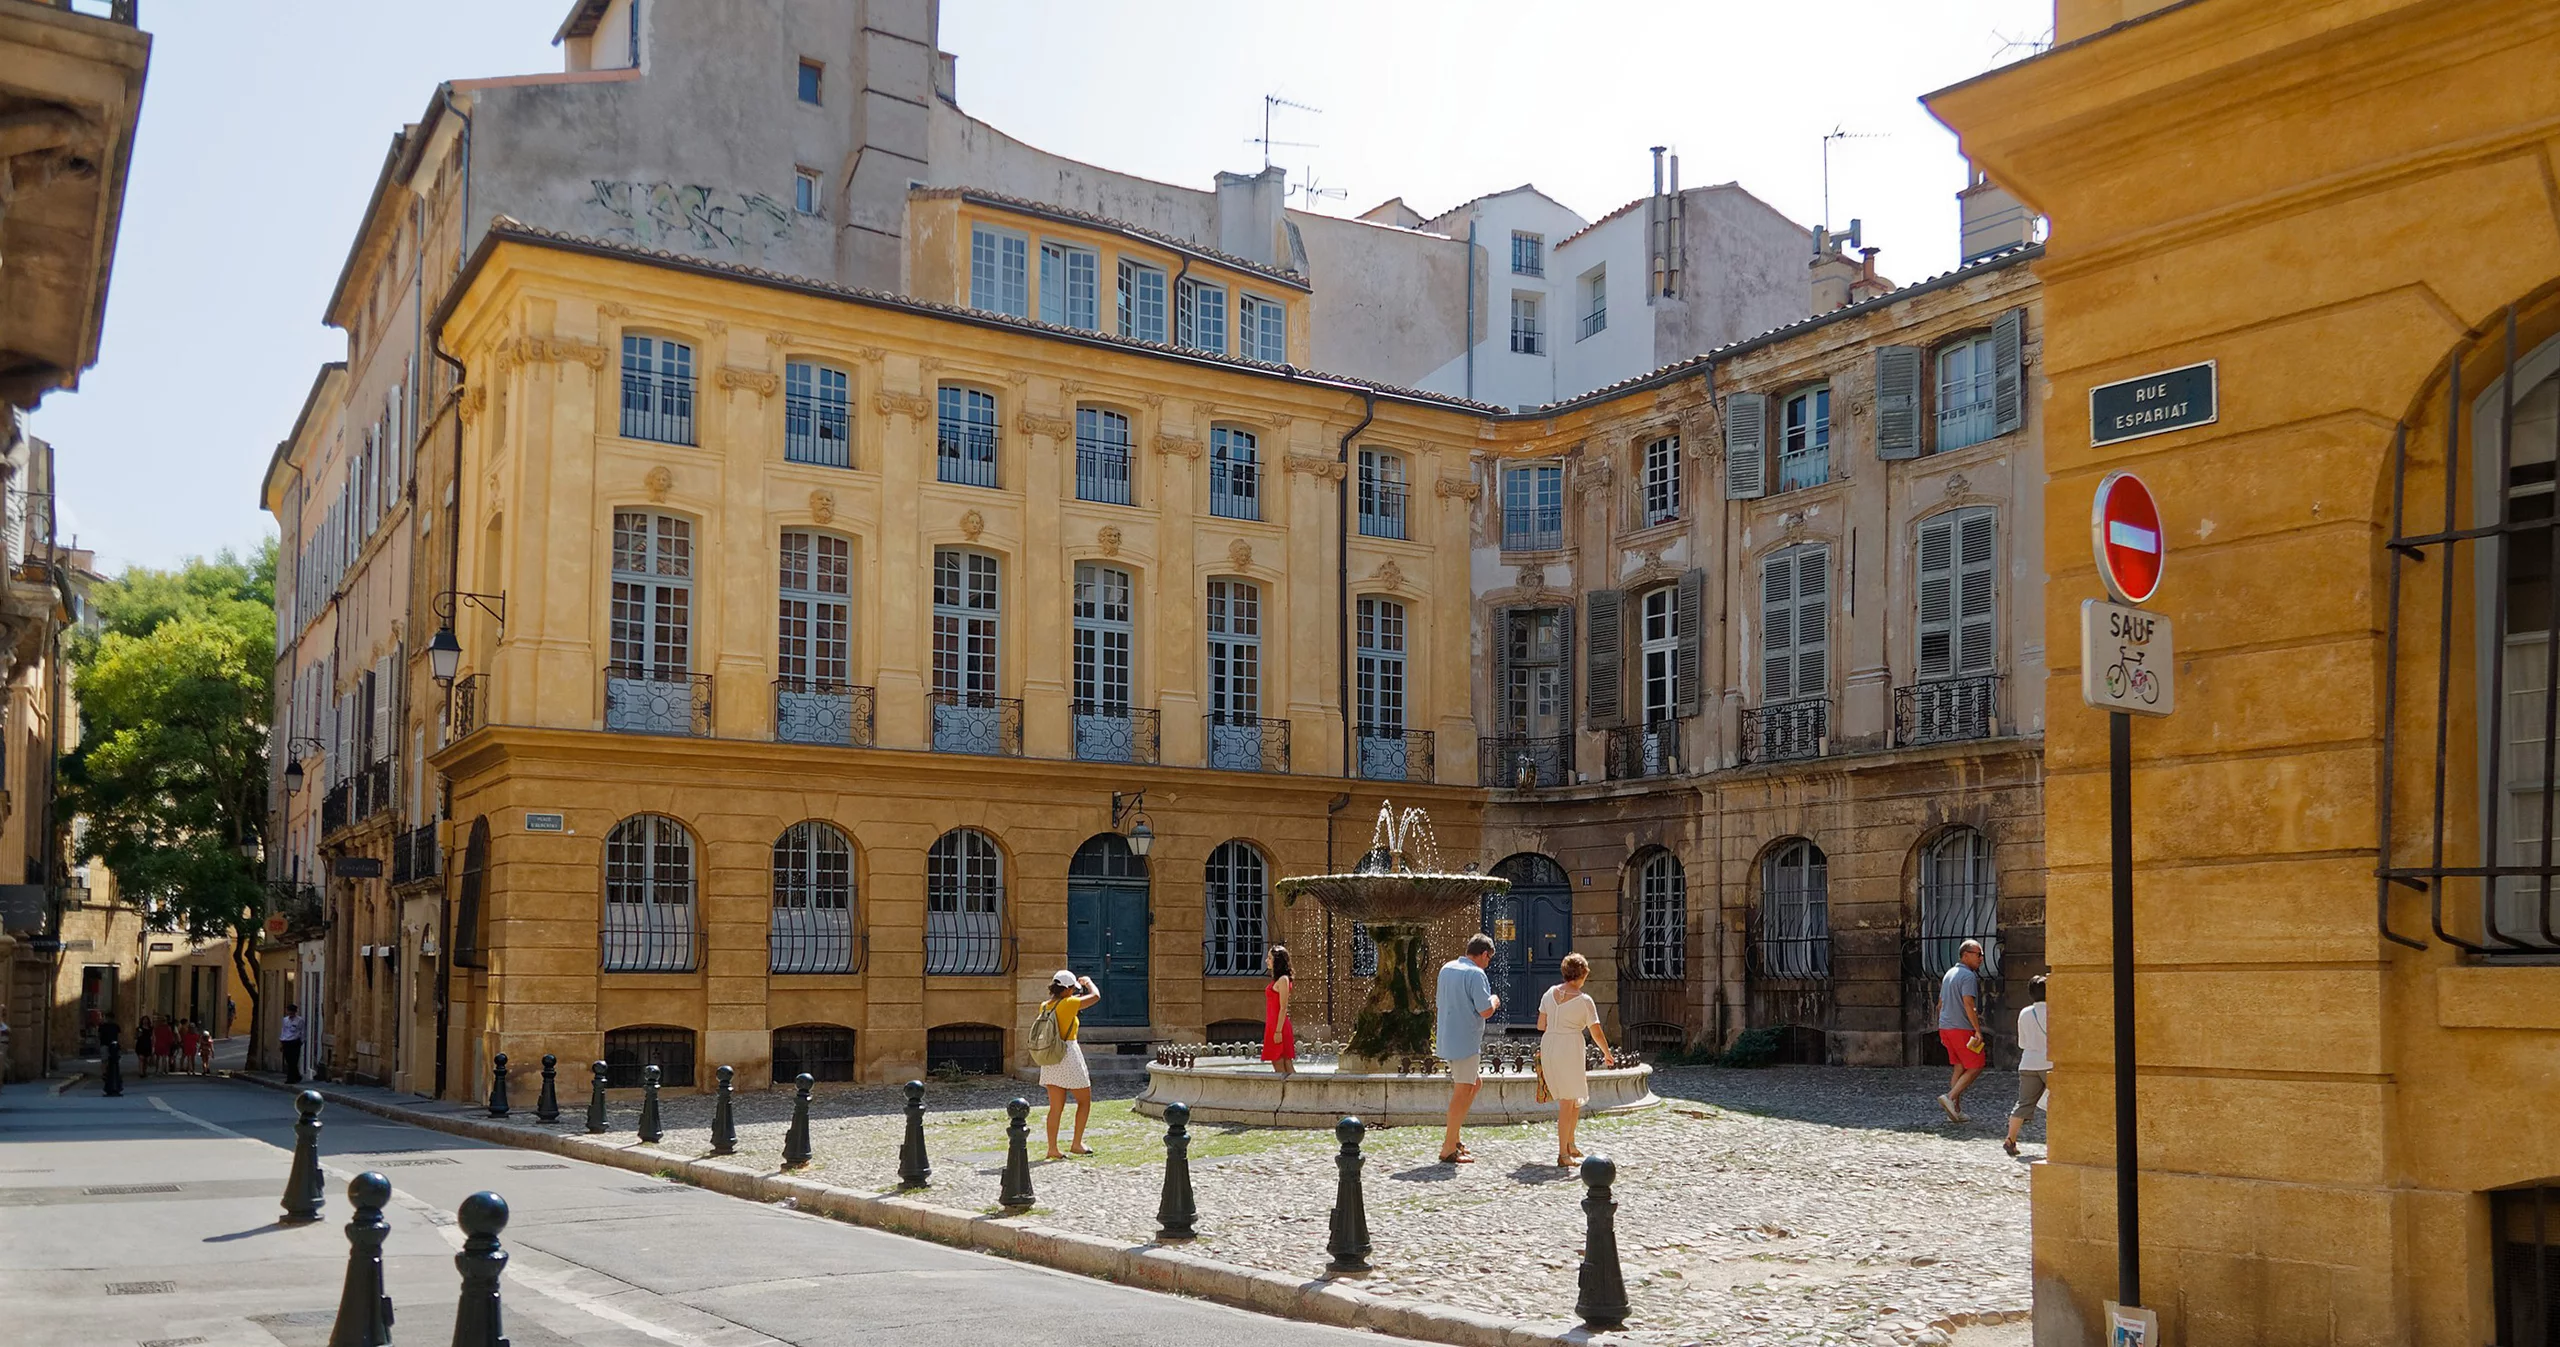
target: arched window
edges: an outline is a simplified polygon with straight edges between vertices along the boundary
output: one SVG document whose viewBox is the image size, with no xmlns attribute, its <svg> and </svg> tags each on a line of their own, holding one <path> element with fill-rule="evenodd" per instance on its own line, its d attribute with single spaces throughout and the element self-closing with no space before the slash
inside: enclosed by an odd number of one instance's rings
<svg viewBox="0 0 2560 1347">
<path fill-rule="evenodd" d="M 626 333 L 622 340 L 621 433 L 624 437 L 690 445 L 694 442 L 694 363 L 692 347 L 674 340 Z"/>
<path fill-rule="evenodd" d="M 1228 841 L 1211 852 L 1206 865 L 1206 909 L 1205 974 L 1212 976 L 1252 976 L 1261 972 L 1267 936 L 1269 897 L 1266 859 L 1248 842 Z"/>
<path fill-rule="evenodd" d="M 487 940 L 485 894 L 486 870 L 490 833 L 485 816 L 474 820 L 464 850 L 459 886 L 459 898 L 451 941 L 453 964 L 463 967 L 483 967 L 486 963 Z"/>
<path fill-rule="evenodd" d="M 1827 977 L 1829 973 L 1829 936 L 1827 906 L 1827 862 L 1823 852 L 1810 841 L 1799 838 L 1781 843 L 1763 863 L 1761 907 L 1757 951 L 1762 972 L 1776 977 Z"/>
<path fill-rule="evenodd" d="M 992 487 L 998 486 L 998 450 L 999 438 L 997 402 L 993 394 L 972 388 L 948 384 L 938 387 L 937 460 L 939 482 Z"/>
<path fill-rule="evenodd" d="M 660 1084 L 665 1087 L 691 1087 L 695 1079 L 695 1036 L 692 1030 L 669 1026 L 632 1026 L 606 1031 L 603 1041 L 603 1059 L 607 1065 L 606 1085 L 610 1088 L 642 1088 L 647 1066 L 660 1067 Z"/>
<path fill-rule="evenodd" d="M 806 361 L 788 361 L 785 376 L 785 461 L 850 468 L 850 378 L 843 370 Z"/>
<path fill-rule="evenodd" d="M 1002 855 L 990 838 L 974 829 L 957 829 L 940 836 L 929 851 L 927 873 L 926 974 L 991 974 L 1001 972 L 1007 963 L 1003 923 L 1004 880 Z"/>
<path fill-rule="evenodd" d="M 1364 448 L 1359 453 L 1358 494 L 1358 532 L 1364 536 L 1402 539 L 1407 537 L 1407 471 L 1404 457 L 1391 451 Z"/>
<path fill-rule="evenodd" d="M 683 825 L 668 817 L 644 814 L 622 820 L 607 836 L 605 851 L 605 908 L 602 933 L 602 966 L 605 971 L 692 971 L 697 951 L 694 841 Z"/>
<path fill-rule="evenodd" d="M 854 917 L 856 886 L 854 847 L 844 834 L 830 823 L 810 821 L 793 825 L 778 838 L 772 848 L 772 909 L 769 935 L 770 971 L 776 974 L 841 973 L 856 971 Z"/>
<path fill-rule="evenodd" d="M 1132 502 L 1131 465 L 1133 441 L 1131 421 L 1126 414 L 1106 408 L 1086 406 L 1077 408 L 1075 487 L 1078 500 L 1126 505 Z"/>
<path fill-rule="evenodd" d="M 1918 892 L 1922 971 L 1933 976 L 1954 966 L 1964 940 L 1981 941 L 1985 958 L 1983 973 L 1995 977 L 1999 971 L 1998 898 L 1991 843 L 1982 833 L 1970 828 L 1956 828 L 1943 833 L 1927 845 L 1920 859 Z"/>
<path fill-rule="evenodd" d="M 1642 979 L 1685 979 L 1686 914 L 1684 870 L 1677 858 L 1667 850 L 1655 850 L 1639 864 L 1636 874 L 1636 910 L 1633 975 Z"/>
</svg>

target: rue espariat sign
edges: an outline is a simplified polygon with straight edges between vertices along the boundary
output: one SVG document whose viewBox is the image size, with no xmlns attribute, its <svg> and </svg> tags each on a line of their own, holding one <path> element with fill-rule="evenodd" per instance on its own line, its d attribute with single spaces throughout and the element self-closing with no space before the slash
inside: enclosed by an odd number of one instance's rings
<svg viewBox="0 0 2560 1347">
<path fill-rule="evenodd" d="M 2091 445 L 2096 446 L 2210 424 L 2218 419 L 2218 363 L 2206 362 L 2094 387 L 2090 391 Z"/>
</svg>

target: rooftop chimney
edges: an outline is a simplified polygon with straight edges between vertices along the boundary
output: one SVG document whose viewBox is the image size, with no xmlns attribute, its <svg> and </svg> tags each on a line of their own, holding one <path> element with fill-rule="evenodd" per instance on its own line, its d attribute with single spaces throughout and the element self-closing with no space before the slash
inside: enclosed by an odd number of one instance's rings
<svg viewBox="0 0 2560 1347">
<path fill-rule="evenodd" d="M 1858 274 L 1851 278 L 1848 287 L 1848 302 L 1855 304 L 1885 293 L 1893 288 L 1892 283 L 1875 272 L 1874 262 L 1881 249 L 1874 247 L 1861 247 L 1860 252 L 1861 260 Z"/>
<path fill-rule="evenodd" d="M 1972 169 L 1970 185 L 1959 192 L 1961 264 L 1969 265 L 2009 248 L 2031 242 L 2034 217 L 2018 199 L 1986 177 L 1979 169 Z"/>
<path fill-rule="evenodd" d="M 1843 249 L 1841 239 L 1832 235 L 1828 229 L 1818 227 L 1814 232 L 1815 256 L 1810 267 L 1810 309 L 1814 317 L 1829 313 L 1851 304 L 1853 284 L 1870 271 L 1851 261 Z M 1862 242 L 1862 220 L 1853 220 L 1846 236 L 1847 246 L 1856 247 Z"/>
</svg>

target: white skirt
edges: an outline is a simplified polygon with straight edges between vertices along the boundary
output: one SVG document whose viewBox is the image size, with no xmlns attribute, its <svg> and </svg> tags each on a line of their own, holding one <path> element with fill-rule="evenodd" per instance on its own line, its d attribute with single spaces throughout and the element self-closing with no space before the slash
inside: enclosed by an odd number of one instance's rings
<svg viewBox="0 0 2560 1347">
<path fill-rule="evenodd" d="M 1054 1086 L 1072 1090 L 1090 1088 L 1091 1082 L 1085 1057 L 1080 1042 L 1070 1040 L 1065 1043 L 1066 1054 L 1058 1063 L 1040 1067 L 1039 1083 L 1045 1087 Z"/>
</svg>

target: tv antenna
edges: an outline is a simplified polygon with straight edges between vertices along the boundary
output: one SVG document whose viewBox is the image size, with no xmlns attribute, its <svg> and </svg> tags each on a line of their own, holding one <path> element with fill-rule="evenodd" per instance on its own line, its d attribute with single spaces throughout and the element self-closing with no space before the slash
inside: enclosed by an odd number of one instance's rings
<svg viewBox="0 0 2560 1347">
<path fill-rule="evenodd" d="M 2053 44 L 2053 29 L 2048 27 L 2039 34 L 2024 38 L 2012 38 L 1997 29 L 1992 30 L 1990 36 L 1999 44 L 1993 57 L 1995 65 L 2005 64 L 2014 53 L 2022 53 L 2032 56 L 2050 49 Z"/>
<path fill-rule="evenodd" d="M 1829 154 L 1831 143 L 1836 140 L 1888 138 L 1886 133 L 1848 133 L 1842 125 L 1835 125 L 1833 130 L 1823 135 L 1821 139 L 1822 159 L 1822 187 L 1823 227 L 1828 231 L 1831 217 Z"/>
<path fill-rule="evenodd" d="M 1263 96 L 1263 129 L 1261 137 L 1249 138 L 1247 143 L 1262 145 L 1265 170 L 1272 166 L 1271 150 L 1276 147 L 1305 148 L 1317 147 L 1311 142 L 1294 142 L 1278 141 L 1272 138 L 1272 126 L 1275 110 L 1282 107 L 1322 114 L 1322 109 L 1284 98 L 1275 93 Z"/>
<path fill-rule="evenodd" d="M 1311 165 L 1306 168 L 1303 182 L 1291 184 L 1287 190 L 1302 197 L 1312 210 L 1320 201 L 1347 199 L 1347 189 L 1321 186 Z"/>
</svg>

